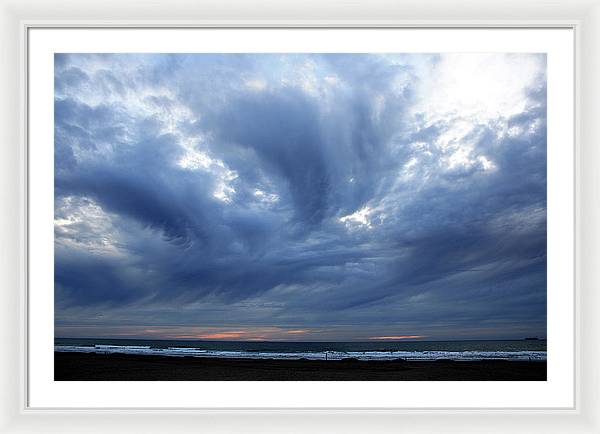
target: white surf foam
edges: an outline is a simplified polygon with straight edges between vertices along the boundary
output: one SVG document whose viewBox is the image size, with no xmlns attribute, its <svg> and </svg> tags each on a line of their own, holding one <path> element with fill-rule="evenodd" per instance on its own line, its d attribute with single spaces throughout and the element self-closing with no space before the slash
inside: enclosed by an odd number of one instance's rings
<svg viewBox="0 0 600 434">
<path fill-rule="evenodd" d="M 366 351 L 362 352 L 354 351 L 345 352 L 333 351 L 305 352 L 260 352 L 209 350 L 190 347 L 179 347 L 155 348 L 148 346 L 129 346 L 107 345 L 83 346 L 55 345 L 55 352 L 72 352 L 110 354 L 134 354 L 157 355 L 179 357 L 187 356 L 200 357 L 228 358 L 269 359 L 282 359 L 295 360 L 299 359 L 320 360 L 339 360 L 350 358 L 361 360 L 388 360 L 401 359 L 414 361 L 419 360 L 427 361 L 444 359 L 453 360 L 520 360 L 543 361 L 547 359 L 547 353 L 543 351 L 384 351 Z"/>
</svg>

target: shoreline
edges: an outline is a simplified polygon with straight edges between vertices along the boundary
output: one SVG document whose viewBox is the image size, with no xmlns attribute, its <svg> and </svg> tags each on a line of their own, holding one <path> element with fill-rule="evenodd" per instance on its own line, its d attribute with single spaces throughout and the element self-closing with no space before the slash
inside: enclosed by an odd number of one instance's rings
<svg viewBox="0 0 600 434">
<path fill-rule="evenodd" d="M 368 361 L 352 359 L 323 361 L 302 359 L 296 360 L 264 359 L 178 357 L 147 355 L 82 353 L 71 352 L 54 352 L 54 381 L 546 381 L 547 361 L 512 361 L 500 360 L 454 361 L 450 360 L 418 361 L 391 360 L 387 361 Z"/>
</svg>

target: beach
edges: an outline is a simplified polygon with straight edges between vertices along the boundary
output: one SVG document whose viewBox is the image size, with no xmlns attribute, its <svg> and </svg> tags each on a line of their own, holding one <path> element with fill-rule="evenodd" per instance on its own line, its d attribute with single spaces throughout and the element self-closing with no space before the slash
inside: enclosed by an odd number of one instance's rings
<svg viewBox="0 0 600 434">
<path fill-rule="evenodd" d="M 547 361 L 482 360 L 470 361 L 437 360 L 433 361 L 369 360 L 344 359 L 340 360 L 294 360 L 156 356 L 150 355 L 55 352 L 54 380 L 59 381 L 546 381 Z"/>
</svg>

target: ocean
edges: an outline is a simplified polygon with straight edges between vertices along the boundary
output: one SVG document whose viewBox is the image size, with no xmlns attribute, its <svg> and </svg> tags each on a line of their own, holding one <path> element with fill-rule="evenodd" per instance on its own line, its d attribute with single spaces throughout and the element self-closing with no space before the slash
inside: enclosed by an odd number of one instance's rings
<svg viewBox="0 0 600 434">
<path fill-rule="evenodd" d="M 73 338 L 55 338 L 55 352 L 112 353 L 150 355 L 228 358 L 336 360 L 351 358 L 362 360 L 484 360 L 488 359 L 545 361 L 547 357 L 546 340 L 479 340 L 445 341 L 329 342 L 285 342 L 263 341 L 258 342 L 238 341 L 155 340 L 130 339 Z"/>
</svg>

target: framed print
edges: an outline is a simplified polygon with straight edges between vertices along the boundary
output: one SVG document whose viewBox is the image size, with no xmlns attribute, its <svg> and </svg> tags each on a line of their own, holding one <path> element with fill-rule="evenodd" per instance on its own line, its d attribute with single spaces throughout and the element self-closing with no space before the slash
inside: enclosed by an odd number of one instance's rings
<svg viewBox="0 0 600 434">
<path fill-rule="evenodd" d="M 24 109 L 15 129 L 9 110 L 2 118 L 22 146 L 7 150 L 7 161 L 20 161 L 6 170 L 22 181 L 6 219 L 18 221 L 22 231 L 7 231 L 21 265 L 4 273 L 20 288 L 6 294 L 7 300 L 21 300 L 20 323 L 15 312 L 4 317 L 21 332 L 11 338 L 19 347 L 6 366 L 6 427 L 43 432 L 41 423 L 95 430 L 188 431 L 204 423 L 208 432 L 244 431 L 249 423 L 262 432 L 321 432 L 342 425 L 347 432 L 410 430 L 416 432 L 474 431 L 513 432 L 598 432 L 593 413 L 596 321 L 590 314 L 598 302 L 593 292 L 595 243 L 593 179 L 595 124 L 583 122 L 592 116 L 597 91 L 591 54 L 595 47 L 593 4 L 575 5 L 567 18 L 556 9 L 553 21 L 535 21 L 533 3 L 525 3 L 519 17 L 527 22 L 490 22 L 493 7 L 474 22 L 336 21 L 328 15 L 282 19 L 240 22 L 221 7 L 205 5 L 205 21 L 141 23 L 114 8 L 116 23 L 32 21 L 26 10 L 7 3 L 6 16 L 15 54 L 5 82 L 21 78 L 20 92 L 10 93 Z M 399 17 L 402 11 L 380 5 L 379 12 Z"/>
<path fill-rule="evenodd" d="M 138 406 L 138 398 L 154 407 L 463 407 L 572 407 L 574 399 L 574 360 L 565 348 L 573 348 L 573 292 L 560 289 L 572 285 L 573 212 L 573 143 L 573 29 L 226 29 L 32 29 L 28 30 L 29 112 L 29 162 L 33 172 L 50 176 L 30 177 L 30 253 L 29 312 L 29 402 L 32 407 Z M 141 380 L 159 382 L 156 400 L 137 392 Z M 389 384 L 402 380 L 405 399 L 389 392 Z M 461 382 L 465 397 L 458 400 L 448 382 Z M 200 380 L 206 394 L 189 396 Z M 108 386 L 120 400 L 97 393 Z M 42 102 L 50 95 L 54 104 L 47 113 Z M 54 280 L 54 293 L 44 290 L 47 279 Z"/>
</svg>

